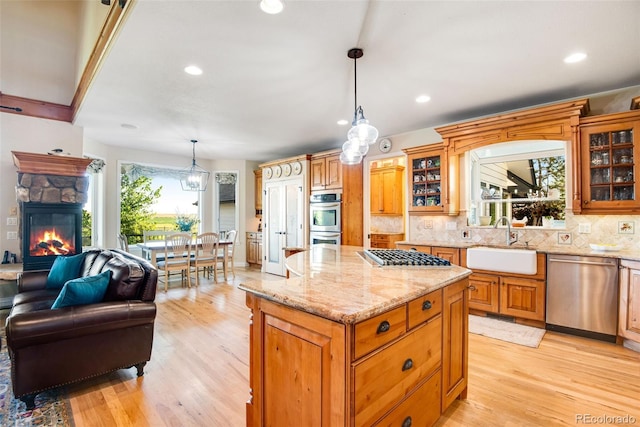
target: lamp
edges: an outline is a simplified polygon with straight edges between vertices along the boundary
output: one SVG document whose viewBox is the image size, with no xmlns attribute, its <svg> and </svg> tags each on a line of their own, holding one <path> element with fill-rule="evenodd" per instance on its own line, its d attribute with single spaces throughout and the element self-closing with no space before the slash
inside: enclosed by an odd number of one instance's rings
<svg viewBox="0 0 640 427">
<path fill-rule="evenodd" d="M 281 13 L 284 7 L 284 4 L 282 0 L 262 0 L 260 3 L 260 7 L 263 12 L 270 14 L 276 14 Z"/>
<path fill-rule="evenodd" d="M 363 157 L 367 154 L 370 145 L 376 142 L 379 133 L 377 129 L 371 125 L 364 115 L 362 107 L 357 105 L 357 59 L 363 57 L 363 50 L 359 48 L 353 48 L 348 51 L 348 57 L 354 60 L 354 117 L 352 122 L 352 126 L 347 135 L 347 140 L 342 146 L 343 151 L 340 157 L 341 162 L 345 164 L 356 164 L 361 162 Z"/>
<path fill-rule="evenodd" d="M 192 163 L 190 167 L 181 171 L 180 176 L 180 180 L 183 191 L 206 191 L 207 186 L 210 173 L 196 164 L 195 155 L 195 145 L 198 141 L 194 139 L 190 141 L 193 144 L 192 148 L 193 152 Z"/>
</svg>

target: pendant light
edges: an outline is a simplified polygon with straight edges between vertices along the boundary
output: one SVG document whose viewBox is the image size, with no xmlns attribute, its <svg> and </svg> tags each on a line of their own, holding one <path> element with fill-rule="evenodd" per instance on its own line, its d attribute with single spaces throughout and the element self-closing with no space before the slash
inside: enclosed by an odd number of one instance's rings
<svg viewBox="0 0 640 427">
<path fill-rule="evenodd" d="M 192 144 L 192 165 L 180 172 L 180 180 L 183 191 L 206 191 L 210 173 L 196 164 L 195 153 L 195 145 L 198 141 L 194 139 L 190 141 Z"/>
<path fill-rule="evenodd" d="M 367 153 L 370 145 L 374 144 L 378 137 L 378 130 L 370 124 L 364 115 L 362 107 L 357 104 L 357 59 L 363 57 L 363 50 L 359 48 L 353 48 L 348 51 L 348 57 L 354 60 L 354 117 L 352 122 L 352 126 L 347 135 L 347 140 L 342 146 L 343 151 L 340 157 L 341 162 L 345 164 L 358 164 Z"/>
</svg>

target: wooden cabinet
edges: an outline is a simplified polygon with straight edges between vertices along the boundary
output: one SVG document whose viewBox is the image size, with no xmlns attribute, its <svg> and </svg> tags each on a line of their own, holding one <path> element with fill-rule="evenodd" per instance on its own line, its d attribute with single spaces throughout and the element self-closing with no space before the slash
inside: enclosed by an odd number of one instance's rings
<svg viewBox="0 0 640 427">
<path fill-rule="evenodd" d="M 408 176 L 409 212 L 418 213 L 428 213 L 441 214 L 445 212 L 445 203 L 448 198 L 447 175 L 447 160 L 444 154 L 443 143 L 429 145 L 402 150 L 408 154 L 409 175 Z"/>
<path fill-rule="evenodd" d="M 393 165 L 370 169 L 370 215 L 403 215 L 403 176 L 404 166 L 398 165 Z"/>
<path fill-rule="evenodd" d="M 443 345 L 442 366 L 442 388 L 441 411 L 444 412 L 457 397 L 466 398 L 468 379 L 468 288 L 469 284 L 468 278 L 446 287 L 443 291 L 443 336 L 448 341 Z"/>
<path fill-rule="evenodd" d="M 339 154 L 335 154 L 332 150 L 332 154 L 320 153 L 312 156 L 310 164 L 310 174 L 311 190 L 339 189 L 343 187 L 342 176 L 342 164 L 339 158 Z"/>
<path fill-rule="evenodd" d="M 286 425 L 299 425 L 302 419 L 307 425 L 356 426 L 387 425 L 408 425 L 431 426 L 456 397 L 466 395 L 468 333 L 467 278 L 436 290 L 354 325 L 347 325 L 302 312 L 247 293 L 247 304 L 253 314 L 250 330 L 250 384 L 252 395 L 247 404 L 247 426 Z"/>
<path fill-rule="evenodd" d="M 249 265 L 262 265 L 262 233 L 256 232 L 246 232 L 247 247 L 246 260 Z"/>
<path fill-rule="evenodd" d="M 619 279 L 620 290 L 618 335 L 640 344 L 640 262 L 621 259 L 620 262 L 621 269 Z"/>
<path fill-rule="evenodd" d="M 445 259 L 455 265 L 460 265 L 460 249 L 458 248 L 445 247 L 435 246 L 413 245 L 404 243 L 396 244 L 397 249 L 410 250 L 417 250 L 417 251 L 433 255 L 443 259 Z"/>
<path fill-rule="evenodd" d="M 596 213 L 638 213 L 640 209 L 640 182 L 637 165 L 640 161 L 640 111 L 633 111 L 623 113 L 580 119 L 580 161 L 576 166 L 581 174 L 581 188 L 579 192 L 582 202 L 580 207 L 583 214 Z"/>
<path fill-rule="evenodd" d="M 254 170 L 255 182 L 255 197 L 254 206 L 255 204 L 256 217 L 262 217 L 262 195 L 263 197 L 262 190 L 263 186 L 262 185 L 262 169 L 257 169 L 259 170 Z"/>
<path fill-rule="evenodd" d="M 372 233 L 370 236 L 370 242 L 371 248 L 392 249 L 396 247 L 395 242 L 400 241 L 404 239 L 404 233 L 383 233 L 385 234 Z"/>
<path fill-rule="evenodd" d="M 546 275 L 546 255 L 538 253 L 537 258 L 537 273 L 533 275 L 524 275 L 476 270 L 469 278 L 469 308 L 472 312 L 477 311 L 493 313 L 539 322 L 545 321 Z M 462 250 L 463 266 L 466 266 L 466 250 Z"/>
</svg>

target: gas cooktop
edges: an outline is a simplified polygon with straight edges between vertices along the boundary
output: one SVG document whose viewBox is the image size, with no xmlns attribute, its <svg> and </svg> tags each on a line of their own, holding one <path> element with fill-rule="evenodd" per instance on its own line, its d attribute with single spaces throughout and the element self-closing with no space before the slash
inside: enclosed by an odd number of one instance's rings
<svg viewBox="0 0 640 427">
<path fill-rule="evenodd" d="M 452 264 L 449 261 L 438 257 L 413 250 L 385 249 L 368 249 L 363 251 L 365 255 L 380 265 L 387 266 L 449 266 Z"/>
</svg>

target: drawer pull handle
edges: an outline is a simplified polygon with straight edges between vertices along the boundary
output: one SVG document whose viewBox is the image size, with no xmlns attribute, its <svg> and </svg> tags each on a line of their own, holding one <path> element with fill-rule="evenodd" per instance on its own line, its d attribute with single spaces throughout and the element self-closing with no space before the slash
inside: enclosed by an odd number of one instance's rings
<svg viewBox="0 0 640 427">
<path fill-rule="evenodd" d="M 404 363 L 402 367 L 402 370 L 403 372 L 412 368 L 413 366 L 413 362 L 411 358 L 408 358 Z"/>
<path fill-rule="evenodd" d="M 427 300 L 423 302 L 422 309 L 423 311 L 428 310 L 432 308 L 432 304 L 431 301 Z"/>
<path fill-rule="evenodd" d="M 472 285 L 467 288 L 471 291 L 475 291 L 476 289 L 476 287 Z"/>
<path fill-rule="evenodd" d="M 402 424 L 402 427 L 411 427 L 412 425 L 412 420 L 411 416 L 409 416 L 405 418 Z"/>
<path fill-rule="evenodd" d="M 378 334 L 386 332 L 390 330 L 390 324 L 389 322 L 385 320 L 380 323 L 377 329 L 377 331 L 376 333 Z"/>
</svg>

